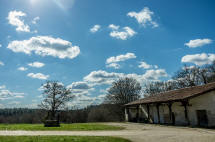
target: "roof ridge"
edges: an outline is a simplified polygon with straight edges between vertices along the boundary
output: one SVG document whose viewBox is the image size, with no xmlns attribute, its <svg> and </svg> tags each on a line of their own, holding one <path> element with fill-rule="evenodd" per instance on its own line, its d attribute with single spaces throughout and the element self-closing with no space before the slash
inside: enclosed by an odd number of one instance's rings
<svg viewBox="0 0 215 142">
<path fill-rule="evenodd" d="M 205 92 L 215 89 L 215 82 L 214 82 L 206 84 L 195 86 L 189 87 L 178 89 L 168 91 L 160 93 L 155 94 L 152 96 L 147 97 L 139 99 L 139 100 L 134 101 L 127 104 L 126 105 L 138 104 L 142 103 L 165 102 L 170 101 L 174 101 L 186 99 L 191 97 L 195 97 L 196 95 L 203 94 Z"/>
<path fill-rule="evenodd" d="M 190 89 L 198 87 L 200 87 L 208 85 L 215 84 L 215 82 L 211 82 L 211 83 L 204 84 L 202 85 L 192 86 L 178 89 L 171 90 L 159 93 L 154 94 L 154 96 L 158 95 L 159 94 L 163 94 L 169 92 L 177 91 L 181 90 Z"/>
</svg>

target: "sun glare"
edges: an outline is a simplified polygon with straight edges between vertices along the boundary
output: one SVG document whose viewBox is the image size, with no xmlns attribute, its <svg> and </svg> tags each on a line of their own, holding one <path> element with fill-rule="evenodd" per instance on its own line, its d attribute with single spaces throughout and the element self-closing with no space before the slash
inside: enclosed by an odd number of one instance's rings
<svg viewBox="0 0 215 142">
<path fill-rule="evenodd" d="M 41 1 L 42 0 L 30 0 L 31 5 L 35 5 Z"/>
</svg>

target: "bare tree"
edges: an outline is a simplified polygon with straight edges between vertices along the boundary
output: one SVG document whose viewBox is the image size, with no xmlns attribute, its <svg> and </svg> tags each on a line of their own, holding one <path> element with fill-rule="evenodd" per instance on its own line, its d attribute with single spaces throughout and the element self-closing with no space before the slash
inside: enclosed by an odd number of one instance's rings
<svg viewBox="0 0 215 142">
<path fill-rule="evenodd" d="M 215 82 L 215 61 L 213 61 L 213 63 L 208 67 L 210 74 L 208 78 L 208 82 Z"/>
<path fill-rule="evenodd" d="M 199 72 L 197 67 L 193 66 L 194 67 L 189 67 L 185 65 L 183 68 L 176 72 L 174 76 L 173 77 L 174 80 L 177 80 L 178 84 L 180 87 L 181 88 L 190 87 L 195 86 L 199 84 L 199 74 L 198 74 Z"/>
<path fill-rule="evenodd" d="M 144 90 L 144 96 L 150 96 L 155 95 L 158 93 L 164 92 L 172 90 L 195 86 L 199 85 L 203 85 L 215 81 L 215 61 L 210 65 L 201 66 L 203 67 L 196 66 L 192 66 L 188 67 L 187 65 L 184 65 L 184 67 L 175 73 L 175 74 L 172 78 L 172 80 L 168 81 L 164 82 L 166 81 L 151 82 L 145 85 Z"/>
<path fill-rule="evenodd" d="M 180 87 L 178 86 L 178 82 L 174 80 L 169 80 L 171 81 L 160 81 L 150 82 L 146 84 L 145 84 L 143 92 L 144 92 L 144 97 L 152 96 L 157 94 L 160 93 L 172 90 L 179 89 Z"/>
<path fill-rule="evenodd" d="M 213 62 L 213 64 L 201 67 L 195 66 L 191 67 L 187 67 L 186 65 L 173 76 L 173 79 L 177 81 L 179 86 L 179 88 L 189 87 L 194 86 L 206 84 L 210 82 L 213 82 L 213 80 L 215 72 L 215 62 Z"/>
<path fill-rule="evenodd" d="M 64 86 L 63 84 L 56 81 L 47 81 L 46 83 L 42 85 L 43 91 L 44 100 L 43 100 L 39 106 L 39 107 L 48 111 L 48 117 L 51 117 L 51 119 L 55 119 L 56 115 L 56 113 L 59 109 L 63 109 L 64 108 L 66 103 L 74 98 L 75 97 L 71 95 L 71 91 L 65 87 Z M 49 116 L 50 115 L 52 116 Z"/>
<path fill-rule="evenodd" d="M 140 98 L 141 87 L 139 82 L 136 81 L 138 80 L 131 78 L 127 78 L 121 78 L 118 80 L 114 82 L 113 82 L 112 86 L 108 89 L 108 93 L 105 99 L 105 101 L 111 104 L 121 104 L 119 105 L 125 104 L 138 99 Z"/>
</svg>

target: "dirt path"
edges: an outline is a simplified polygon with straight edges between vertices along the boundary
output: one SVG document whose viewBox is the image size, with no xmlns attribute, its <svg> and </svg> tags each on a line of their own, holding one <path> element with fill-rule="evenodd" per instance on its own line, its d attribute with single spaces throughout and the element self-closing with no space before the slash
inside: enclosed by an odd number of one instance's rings
<svg viewBox="0 0 215 142">
<path fill-rule="evenodd" d="M 154 125 L 146 124 L 124 123 L 104 123 L 110 125 L 122 126 L 126 128 L 125 130 L 115 131 L 0 131 L 0 135 L 53 135 L 63 135 L 84 136 L 116 136 L 126 138 L 131 140 L 134 142 L 215 142 L 215 130 L 211 130 L 196 128 L 181 127 L 167 126 Z"/>
</svg>

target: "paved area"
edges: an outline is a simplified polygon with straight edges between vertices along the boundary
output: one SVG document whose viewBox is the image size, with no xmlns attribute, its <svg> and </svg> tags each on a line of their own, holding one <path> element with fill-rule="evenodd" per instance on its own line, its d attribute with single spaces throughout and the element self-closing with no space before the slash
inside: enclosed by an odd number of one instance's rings
<svg viewBox="0 0 215 142">
<path fill-rule="evenodd" d="M 148 124 L 126 123 L 104 123 L 110 125 L 122 126 L 126 128 L 126 129 L 118 131 L 0 131 L 0 135 L 17 135 L 15 136 L 22 135 L 64 135 L 83 136 L 116 136 L 126 138 L 131 140 L 134 142 L 215 142 L 215 130 L 211 130 L 198 128 L 180 127 L 168 126 L 154 125 Z"/>
</svg>

